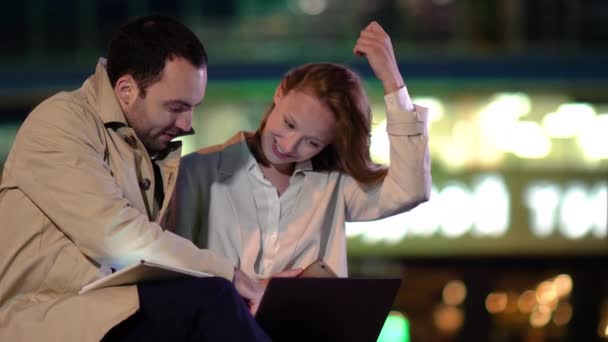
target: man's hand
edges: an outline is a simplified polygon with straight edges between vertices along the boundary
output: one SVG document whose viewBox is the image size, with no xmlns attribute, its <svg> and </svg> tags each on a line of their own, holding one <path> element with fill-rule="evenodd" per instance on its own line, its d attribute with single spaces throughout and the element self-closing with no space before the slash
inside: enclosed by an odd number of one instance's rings
<svg viewBox="0 0 608 342">
<path fill-rule="evenodd" d="M 391 93 L 404 86 L 404 82 L 397 65 L 390 37 L 376 21 L 372 21 L 366 28 L 362 30 L 353 50 L 354 54 L 360 57 L 364 55 L 367 59 L 376 76 L 382 83 L 386 94 Z"/>
<path fill-rule="evenodd" d="M 243 272 L 239 269 L 235 268 L 234 274 L 233 283 L 237 291 L 243 298 L 247 304 L 253 316 L 257 311 L 261 298 L 265 290 L 265 286 L 264 286 L 259 282 L 251 279 Z"/>
<path fill-rule="evenodd" d="M 265 290 L 270 278 L 257 281 L 250 278 L 243 272 L 236 267 L 234 273 L 233 283 L 238 293 L 243 297 L 249 308 L 253 316 L 256 313 Z M 272 275 L 271 277 L 296 277 L 304 270 L 301 268 L 297 268 L 295 269 L 289 269 Z"/>
</svg>

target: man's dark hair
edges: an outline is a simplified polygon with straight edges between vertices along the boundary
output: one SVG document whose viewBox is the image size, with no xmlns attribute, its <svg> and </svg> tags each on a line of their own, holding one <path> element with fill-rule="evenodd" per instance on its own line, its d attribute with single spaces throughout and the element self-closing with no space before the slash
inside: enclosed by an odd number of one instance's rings
<svg viewBox="0 0 608 342">
<path fill-rule="evenodd" d="M 147 87 L 159 80 L 162 74 L 166 61 L 178 57 L 188 60 L 194 66 L 198 68 L 207 66 L 207 56 L 202 44 L 195 34 L 185 25 L 170 17 L 159 15 L 151 15 L 133 19 L 123 26 L 114 34 L 109 46 L 106 67 L 110 82 L 113 87 L 121 76 L 129 74 L 133 77 L 140 89 L 140 97 L 145 97 Z"/>
</svg>

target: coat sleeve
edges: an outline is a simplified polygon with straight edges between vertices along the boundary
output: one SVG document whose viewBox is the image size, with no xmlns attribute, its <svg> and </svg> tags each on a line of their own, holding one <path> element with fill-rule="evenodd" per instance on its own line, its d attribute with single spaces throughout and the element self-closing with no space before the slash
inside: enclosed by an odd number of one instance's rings
<svg viewBox="0 0 608 342">
<path fill-rule="evenodd" d="M 67 101 L 49 99 L 29 115 L 17 136 L 14 147 L 14 168 L 17 185 L 45 214 L 56 226 L 78 246 L 82 253 L 99 263 L 119 268 L 143 258 L 147 258 L 209 273 L 232 280 L 234 267 L 229 261 L 209 251 L 199 249 L 189 241 L 163 229 L 131 205 L 104 160 L 105 148 L 105 127 L 90 113 L 83 112 L 82 108 Z"/>
<path fill-rule="evenodd" d="M 427 124 L 428 120 L 428 109 L 416 105 L 413 112 L 405 110 L 405 92 L 403 88 L 396 92 L 385 96 L 387 115 L 387 131 L 390 143 L 390 164 L 387 175 L 381 183 L 373 186 L 360 184 L 348 175 L 343 178 L 344 186 L 344 198 L 346 206 L 346 221 L 363 221 L 376 220 L 407 211 L 428 200 L 430 196 L 431 186 L 430 156 L 429 154 Z"/>
</svg>

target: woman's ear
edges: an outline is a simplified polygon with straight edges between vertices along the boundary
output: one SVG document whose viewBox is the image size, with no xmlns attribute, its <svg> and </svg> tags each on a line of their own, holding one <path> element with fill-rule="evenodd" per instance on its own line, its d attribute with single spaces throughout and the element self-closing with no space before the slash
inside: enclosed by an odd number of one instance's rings
<svg viewBox="0 0 608 342">
<path fill-rule="evenodd" d="M 134 79 L 129 75 L 122 75 L 117 81 L 114 87 L 114 92 L 119 102 L 123 107 L 127 107 L 135 102 L 136 99 L 139 95 L 139 90 L 137 85 Z"/>
<path fill-rule="evenodd" d="M 276 105 L 278 101 L 282 98 L 284 94 L 285 82 L 283 79 L 280 84 L 276 88 L 273 100 L 275 104 Z"/>
</svg>

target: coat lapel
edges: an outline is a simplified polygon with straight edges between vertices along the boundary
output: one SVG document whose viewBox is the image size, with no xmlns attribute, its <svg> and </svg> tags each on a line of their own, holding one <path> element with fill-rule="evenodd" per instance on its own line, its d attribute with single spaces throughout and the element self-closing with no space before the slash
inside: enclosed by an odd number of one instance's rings
<svg viewBox="0 0 608 342">
<path fill-rule="evenodd" d="M 181 154 L 181 141 L 172 142 L 169 148 L 170 150 L 167 156 L 158 162 L 161 169 L 164 193 L 164 200 L 161 206 L 159 214 L 156 218 L 156 222 L 160 223 L 167 211 L 176 184 Z"/>
<path fill-rule="evenodd" d="M 97 108 L 96 114 L 100 117 L 104 124 L 106 129 L 115 131 L 124 143 L 120 143 L 116 142 L 118 151 L 124 155 L 123 159 L 134 163 L 134 170 L 136 171 L 137 183 L 128 182 L 125 186 L 130 189 L 135 183 L 140 191 L 141 199 L 137 196 L 130 196 L 129 201 L 140 204 L 139 209 L 147 213 L 149 219 L 154 220 L 159 216 L 157 212 L 154 212 L 154 191 L 147 191 L 143 188 L 153 188 L 154 184 L 154 174 L 150 157 L 143 144 L 137 137 L 134 130 L 129 127 L 124 113 L 115 95 L 105 69 L 106 62 L 103 58 L 98 61 L 95 75 L 85 82 L 83 88 L 90 102 L 96 104 Z M 142 185 L 149 182 L 148 186 Z"/>
</svg>

